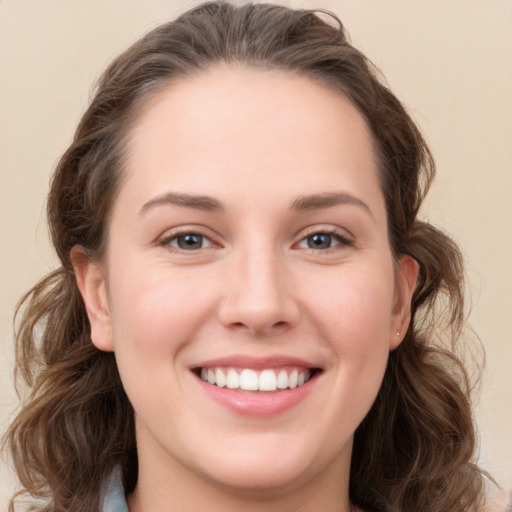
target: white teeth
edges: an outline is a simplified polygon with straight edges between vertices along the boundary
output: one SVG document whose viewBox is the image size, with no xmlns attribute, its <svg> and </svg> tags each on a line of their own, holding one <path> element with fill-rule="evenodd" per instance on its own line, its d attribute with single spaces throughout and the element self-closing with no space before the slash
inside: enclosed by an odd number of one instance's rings
<svg viewBox="0 0 512 512">
<path fill-rule="evenodd" d="M 298 373 L 297 369 L 294 369 L 291 373 L 288 380 L 288 386 L 292 389 L 294 389 L 298 384 Z"/>
<path fill-rule="evenodd" d="M 226 376 L 225 375 L 223 371 L 219 368 L 218 367 L 215 371 L 215 382 L 218 387 L 225 387 L 227 382 Z"/>
<path fill-rule="evenodd" d="M 226 386 L 231 389 L 235 389 L 239 388 L 239 384 L 240 380 L 239 374 L 233 369 L 228 369 L 226 382 Z"/>
<path fill-rule="evenodd" d="M 285 370 L 281 370 L 278 375 L 277 378 L 277 388 L 282 389 L 286 389 L 288 386 L 288 375 L 286 371 Z"/>
<path fill-rule="evenodd" d="M 264 370 L 260 373 L 259 380 L 259 391 L 275 391 L 277 386 L 276 379 L 276 375 L 274 371 L 269 369 L 270 370 Z"/>
<path fill-rule="evenodd" d="M 258 390 L 258 375 L 254 370 L 250 369 L 243 369 L 240 375 L 240 383 L 239 385 L 241 389 L 246 390 Z"/>
<path fill-rule="evenodd" d="M 278 390 L 291 389 L 304 385 L 310 379 L 310 370 L 301 370 L 294 368 L 288 373 L 285 369 L 281 369 L 278 373 L 273 369 L 266 369 L 259 372 L 248 368 L 238 371 L 233 368 L 218 368 L 202 368 L 200 374 L 202 380 L 218 387 L 226 387 L 230 389 L 240 389 L 248 391 L 265 391 L 270 392 Z"/>
</svg>

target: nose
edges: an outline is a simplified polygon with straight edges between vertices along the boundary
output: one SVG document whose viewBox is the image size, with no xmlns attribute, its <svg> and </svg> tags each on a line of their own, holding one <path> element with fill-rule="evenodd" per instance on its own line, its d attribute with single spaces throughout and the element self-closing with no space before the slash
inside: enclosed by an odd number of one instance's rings
<svg viewBox="0 0 512 512">
<path fill-rule="evenodd" d="M 230 328 L 244 330 L 253 335 L 257 336 L 270 335 L 284 330 L 294 325 L 299 318 L 299 307 L 285 262 L 271 251 L 255 250 L 248 254 L 242 255 L 233 262 L 230 271 L 227 273 L 223 288 L 223 297 L 218 312 L 221 323 Z"/>
</svg>

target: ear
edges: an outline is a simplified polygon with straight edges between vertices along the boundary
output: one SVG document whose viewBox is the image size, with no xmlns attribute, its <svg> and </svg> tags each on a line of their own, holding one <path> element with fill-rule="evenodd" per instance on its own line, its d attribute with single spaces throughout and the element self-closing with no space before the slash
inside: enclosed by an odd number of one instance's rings
<svg viewBox="0 0 512 512">
<path fill-rule="evenodd" d="M 74 246 L 71 251 L 70 255 L 76 278 L 78 287 L 80 291 L 85 305 L 91 328 L 91 339 L 94 345 L 100 350 L 109 352 L 114 350 L 113 344 L 110 314 L 108 304 L 106 281 L 103 267 L 99 262 L 92 260 L 83 247 L 79 246 Z"/>
<path fill-rule="evenodd" d="M 416 260 L 408 255 L 402 255 L 399 260 L 397 266 L 395 301 L 392 320 L 392 331 L 390 334 L 390 350 L 396 349 L 403 339 L 408 329 L 411 319 L 411 306 L 412 298 L 415 288 L 419 271 L 419 266 Z"/>
</svg>

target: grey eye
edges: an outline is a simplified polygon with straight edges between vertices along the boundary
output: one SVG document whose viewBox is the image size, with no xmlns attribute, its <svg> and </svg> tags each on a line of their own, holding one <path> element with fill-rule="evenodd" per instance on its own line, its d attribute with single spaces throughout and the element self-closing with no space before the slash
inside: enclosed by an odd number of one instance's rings
<svg viewBox="0 0 512 512">
<path fill-rule="evenodd" d="M 330 234 L 326 233 L 316 233 L 305 238 L 306 239 L 307 247 L 313 249 L 327 249 L 335 245 L 339 244 L 338 240 Z"/>
<path fill-rule="evenodd" d="M 201 235 L 193 233 L 186 234 L 177 236 L 171 241 L 170 245 L 177 247 L 182 250 L 187 250 L 187 251 L 200 249 L 205 246 L 205 238 Z"/>
</svg>

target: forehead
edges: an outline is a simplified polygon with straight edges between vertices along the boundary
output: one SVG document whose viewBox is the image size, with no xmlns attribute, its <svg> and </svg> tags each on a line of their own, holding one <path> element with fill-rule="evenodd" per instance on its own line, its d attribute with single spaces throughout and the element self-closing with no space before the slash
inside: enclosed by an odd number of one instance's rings
<svg viewBox="0 0 512 512">
<path fill-rule="evenodd" d="M 197 144 L 204 144 L 204 135 L 214 143 L 224 142 L 223 138 L 227 135 L 234 141 L 247 146 L 247 142 L 261 135 L 256 129 L 263 126 L 267 132 L 276 143 L 282 143 L 293 137 L 297 141 L 301 137 L 309 139 L 329 131 L 335 124 L 339 129 L 341 117 L 344 125 L 349 125 L 354 139 L 364 137 L 366 143 L 372 145 L 372 138 L 364 119 L 348 99 L 340 92 L 331 87 L 302 75 L 288 71 L 229 65 L 220 65 L 184 78 L 179 78 L 155 94 L 140 108 L 133 124 L 132 139 L 132 149 L 142 146 L 148 147 L 147 135 L 156 143 L 160 141 L 154 139 L 155 131 L 159 131 L 166 144 L 171 144 L 170 134 L 178 144 L 186 138 L 191 142 L 195 140 Z M 270 131 L 283 126 L 290 129 L 280 133 Z M 174 128 L 168 135 L 159 129 L 165 125 L 169 129 Z"/>
<path fill-rule="evenodd" d="M 290 72 L 223 65 L 171 83 L 148 100 L 136 117 L 129 139 L 125 180 L 138 194 L 157 195 L 164 186 L 186 193 L 211 194 L 215 181 L 220 181 L 219 193 L 269 194 L 279 196 L 278 192 L 300 195 L 307 188 L 308 193 L 326 192 L 325 188 L 348 188 L 350 192 L 381 196 L 372 138 L 364 118 L 344 95 L 323 84 Z"/>
</svg>

